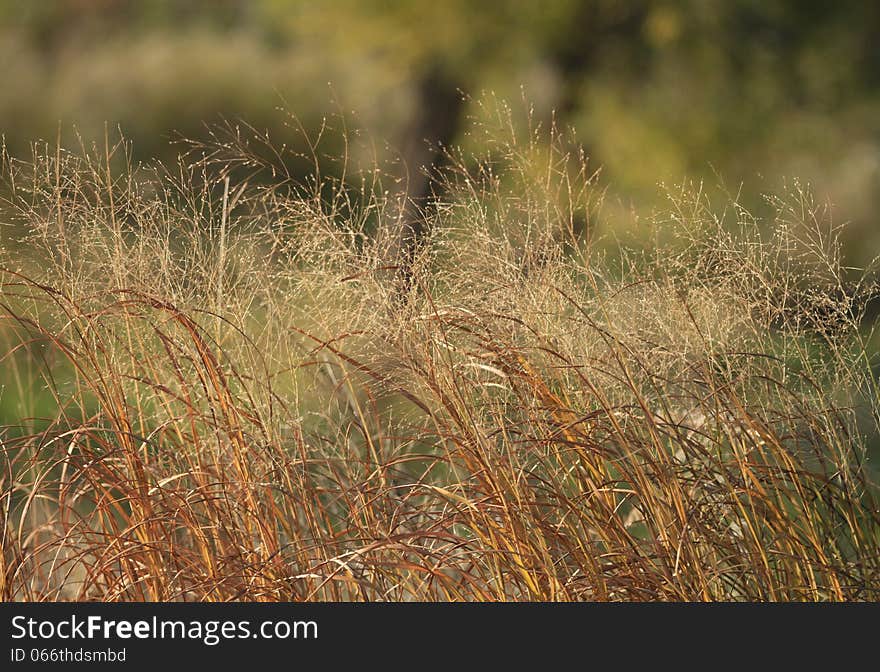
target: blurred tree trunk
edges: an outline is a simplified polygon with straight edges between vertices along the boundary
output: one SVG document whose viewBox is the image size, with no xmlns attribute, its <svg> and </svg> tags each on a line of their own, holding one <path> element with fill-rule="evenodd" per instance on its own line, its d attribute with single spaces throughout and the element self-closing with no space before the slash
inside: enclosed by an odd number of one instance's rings
<svg viewBox="0 0 880 672">
<path fill-rule="evenodd" d="M 598 66 L 604 50 L 623 43 L 631 55 L 644 50 L 643 28 L 650 9 L 649 4 L 641 0 L 607 6 L 594 0 L 582 0 L 572 10 L 565 33 L 552 35 L 553 41 L 546 45 L 547 52 L 562 81 L 562 94 L 556 112 L 560 119 L 568 117 L 579 106 L 581 89 L 590 72 Z M 642 53 L 642 75 L 649 71 L 646 54 Z"/>
<path fill-rule="evenodd" d="M 438 66 L 429 69 L 420 79 L 417 85 L 418 110 L 416 118 L 407 135 L 402 152 L 401 161 L 404 178 L 403 202 L 399 240 L 393 253 L 406 289 L 411 283 L 412 264 L 419 246 L 426 232 L 427 220 L 431 208 L 441 194 L 443 187 L 439 178 L 444 162 L 444 151 L 450 147 L 459 130 L 464 102 L 462 91 Z"/>
</svg>

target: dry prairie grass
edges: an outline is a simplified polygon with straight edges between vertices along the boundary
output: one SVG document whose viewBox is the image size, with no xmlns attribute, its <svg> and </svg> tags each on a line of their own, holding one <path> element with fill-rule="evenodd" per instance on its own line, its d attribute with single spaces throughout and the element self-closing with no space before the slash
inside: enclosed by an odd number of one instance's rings
<svg viewBox="0 0 880 672">
<path fill-rule="evenodd" d="M 867 280 L 852 282 L 841 260 L 834 227 L 806 192 L 796 189 L 775 203 L 775 217 L 760 223 L 731 202 L 719 213 L 697 189 L 676 191 L 657 246 L 646 252 L 599 246 L 590 234 L 601 193 L 581 156 L 559 133 L 510 134 L 478 156 L 451 153 L 441 200 L 429 211 L 429 233 L 411 260 L 395 249 L 404 209 L 386 190 L 378 172 L 296 185 L 284 171 L 284 155 L 258 134 L 227 128 L 190 152 L 175 169 L 127 166 L 124 144 L 73 151 L 39 145 L 27 162 L 3 156 L 6 193 L 21 241 L 2 247 L 2 394 L 14 394 L 14 381 L 38 374 L 48 410 L 10 422 L 2 429 L 2 596 L 3 600 L 872 600 L 880 598 L 880 512 L 866 466 L 867 440 L 877 430 L 877 396 L 860 313 L 875 291 Z"/>
</svg>

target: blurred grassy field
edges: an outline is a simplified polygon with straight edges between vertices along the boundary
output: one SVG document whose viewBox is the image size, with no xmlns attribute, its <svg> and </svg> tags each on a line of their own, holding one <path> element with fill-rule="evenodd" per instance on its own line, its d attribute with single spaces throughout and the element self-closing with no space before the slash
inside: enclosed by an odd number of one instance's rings
<svg viewBox="0 0 880 672">
<path fill-rule="evenodd" d="M 812 185 L 818 197 L 833 202 L 837 221 L 851 221 L 848 255 L 863 265 L 880 246 L 874 215 L 880 198 L 880 104 L 874 36 L 880 27 L 880 10 L 871 2 L 736 1 L 556 0 L 539 4 L 509 0 L 488 4 L 465 2 L 307 2 L 295 0 L 213 1 L 129 0 L 0 1 L 0 61 L 6 75 L 0 99 L 0 129 L 13 153 L 23 153 L 36 137 L 54 141 L 60 120 L 69 141 L 73 124 L 87 140 L 103 137 L 104 124 L 120 125 L 139 159 L 174 157 L 169 137 L 204 137 L 204 121 L 241 117 L 259 129 L 269 129 L 278 143 L 298 141 L 276 108 L 282 106 L 315 133 L 327 116 L 344 112 L 347 124 L 364 132 L 366 160 L 374 158 L 422 162 L 412 147 L 426 140 L 465 144 L 485 91 L 514 102 L 524 95 L 540 121 L 555 111 L 560 125 L 572 125 L 610 190 L 604 215 L 606 227 L 638 230 L 637 217 L 663 202 L 658 184 L 676 185 L 688 178 L 723 185 L 753 210 L 761 207 L 761 193 L 777 191 L 784 181 L 796 178 Z M 436 105 L 451 107 L 442 133 L 421 123 Z M 461 107 L 449 103 L 449 91 L 460 91 L 467 99 Z"/>
</svg>

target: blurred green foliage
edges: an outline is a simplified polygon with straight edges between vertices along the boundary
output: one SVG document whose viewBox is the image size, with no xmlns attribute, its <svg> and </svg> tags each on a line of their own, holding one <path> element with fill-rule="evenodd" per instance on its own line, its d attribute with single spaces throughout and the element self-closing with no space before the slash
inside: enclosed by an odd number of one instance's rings
<svg viewBox="0 0 880 672">
<path fill-rule="evenodd" d="M 864 263 L 880 245 L 874 214 L 880 201 L 880 54 L 874 39 L 880 32 L 880 5 L 856 0 L 826 2 L 795 0 L 570 0 L 474 2 L 466 0 L 338 0 L 324 4 L 305 0 L 0 0 L 0 65 L 5 79 L 0 99 L 0 129 L 13 152 L 23 153 L 34 138 L 54 140 L 59 123 L 76 124 L 85 139 L 103 137 L 104 121 L 119 125 L 133 141 L 136 158 L 169 157 L 178 150 L 167 143 L 174 132 L 190 137 L 204 136 L 203 122 L 239 116 L 283 141 L 294 141 L 281 105 L 316 133 L 326 115 L 343 112 L 347 122 L 378 142 L 369 148 L 382 160 L 400 149 L 404 159 L 422 160 L 405 149 L 425 139 L 466 142 L 470 121 L 484 92 L 533 104 L 536 117 L 548 122 L 553 109 L 561 123 L 571 124 L 612 190 L 606 210 L 623 221 L 659 202 L 658 183 L 675 184 L 687 178 L 724 183 L 753 207 L 761 192 L 776 190 L 783 179 L 800 178 L 835 204 L 838 219 L 854 221 L 850 251 L 855 262 Z M 420 122 L 442 96 L 433 94 L 438 82 L 469 97 L 460 109 L 447 109 L 448 123 L 426 127 Z M 432 128 L 446 128 L 450 137 L 432 137 Z"/>
</svg>

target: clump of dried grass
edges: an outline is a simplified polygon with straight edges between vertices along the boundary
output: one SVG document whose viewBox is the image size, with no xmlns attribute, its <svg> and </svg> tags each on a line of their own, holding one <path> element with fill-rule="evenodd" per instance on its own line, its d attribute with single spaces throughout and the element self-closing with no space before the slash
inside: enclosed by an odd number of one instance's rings
<svg viewBox="0 0 880 672">
<path fill-rule="evenodd" d="M 3 375 L 9 381 L 26 367 L 39 370 L 51 411 L 3 427 L 1 596 L 8 600 L 852 600 L 880 598 L 880 512 L 866 466 L 868 435 L 876 430 L 877 406 L 861 312 L 875 292 L 868 280 L 851 281 L 841 261 L 835 230 L 803 190 L 776 201 L 776 217 L 761 223 L 731 203 L 722 219 L 697 189 L 672 196 L 665 241 L 649 252 L 602 248 L 592 235 L 600 194 L 582 156 L 556 131 L 488 138 L 483 155 L 450 154 L 444 189 L 402 283 L 398 239 L 405 207 L 387 195 L 379 172 L 296 185 L 284 171 L 284 156 L 260 135 L 226 127 L 172 169 L 127 166 L 124 144 L 69 151 L 38 146 L 29 162 L 3 157 L 9 204 L 23 241 L 2 250 Z"/>
</svg>

